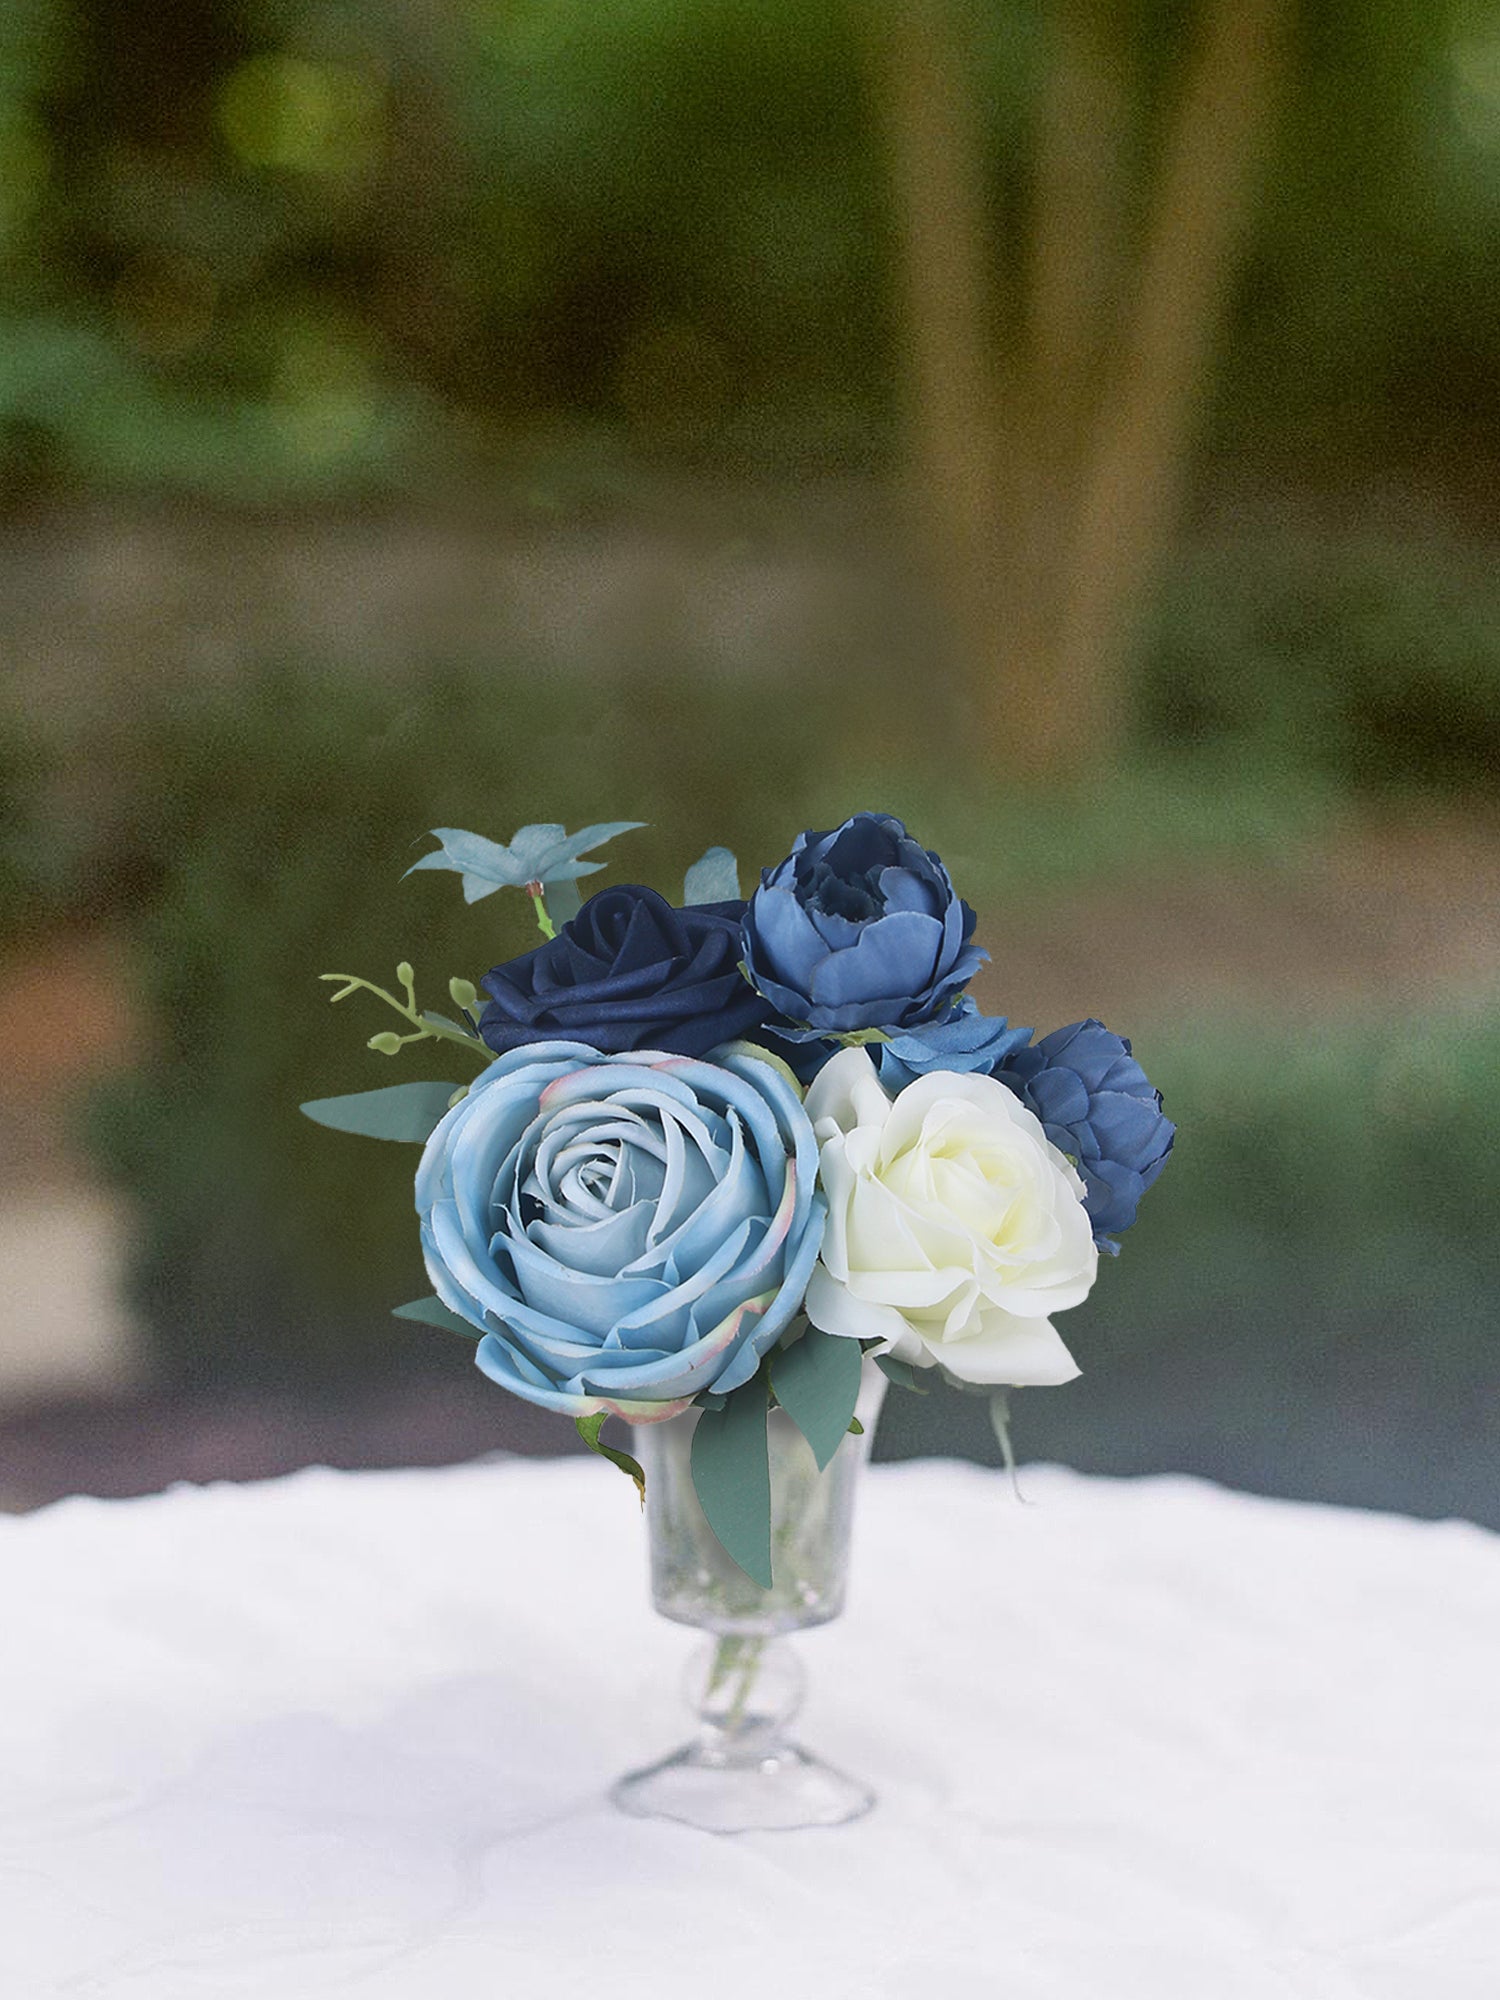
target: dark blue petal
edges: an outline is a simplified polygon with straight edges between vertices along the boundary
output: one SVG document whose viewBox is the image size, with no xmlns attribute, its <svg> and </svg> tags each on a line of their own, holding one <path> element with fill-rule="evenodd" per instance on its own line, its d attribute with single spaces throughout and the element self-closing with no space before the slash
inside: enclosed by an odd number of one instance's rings
<svg viewBox="0 0 1500 2000">
<path fill-rule="evenodd" d="M 1031 1047 L 1015 1051 L 993 1072 L 1040 1115 L 1051 1139 L 1077 1162 L 1086 1186 L 1086 1205 L 1102 1248 L 1113 1251 L 1119 1247 L 1103 1240 L 1106 1232 L 1119 1232 L 1132 1224 L 1140 1197 L 1159 1175 L 1175 1138 L 1175 1127 L 1161 1110 L 1161 1099 L 1124 1040 L 1093 1018 L 1056 1030 Z"/>
<path fill-rule="evenodd" d="M 694 1057 L 746 1033 L 774 1011 L 739 973 L 744 906 L 734 902 L 677 910 L 650 888 L 623 885 L 593 896 L 551 941 L 487 974 L 481 982 L 490 999 L 478 1021 L 483 1040 L 499 1054 L 538 1042 L 572 1039 L 607 1053 L 650 1048 Z"/>
</svg>

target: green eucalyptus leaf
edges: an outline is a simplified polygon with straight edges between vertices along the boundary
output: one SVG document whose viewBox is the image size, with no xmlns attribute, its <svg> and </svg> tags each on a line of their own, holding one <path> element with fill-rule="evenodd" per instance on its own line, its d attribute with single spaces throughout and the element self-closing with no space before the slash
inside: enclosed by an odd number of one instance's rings
<svg viewBox="0 0 1500 2000">
<path fill-rule="evenodd" d="M 929 1393 L 929 1385 L 921 1379 L 922 1373 L 910 1364 L 890 1355 L 876 1356 L 876 1364 L 893 1384 L 922 1395 Z"/>
<path fill-rule="evenodd" d="M 393 1316 L 437 1327 L 461 1334 L 476 1342 L 483 1337 L 483 1330 L 450 1309 L 437 1297 L 425 1297 L 394 1308 Z"/>
<path fill-rule="evenodd" d="M 451 1097 L 461 1087 L 450 1082 L 408 1082 L 384 1088 L 305 1102 L 299 1108 L 314 1122 L 334 1130 L 375 1138 L 412 1143 L 425 1143 L 448 1108 Z"/>
<path fill-rule="evenodd" d="M 808 1441 L 820 1470 L 826 1467 L 851 1425 L 859 1392 L 863 1355 L 858 1341 L 809 1327 L 799 1340 L 772 1357 L 772 1384 L 778 1401 Z"/>
<path fill-rule="evenodd" d="M 759 1375 L 727 1397 L 722 1410 L 702 1410 L 693 1437 L 690 1456 L 691 1477 L 704 1515 L 726 1554 L 763 1590 L 771 1587 L 771 1500 L 767 1435 L 768 1401 L 764 1379 Z"/>
<path fill-rule="evenodd" d="M 600 1432 L 609 1412 L 601 1411 L 575 1419 L 575 1427 L 580 1437 L 590 1450 L 608 1461 L 634 1480 L 642 1506 L 645 1501 L 645 1473 L 639 1462 L 629 1454 L 600 1443 Z"/>
<path fill-rule="evenodd" d="M 684 904 L 690 906 L 740 900 L 740 889 L 737 861 L 733 853 L 724 846 L 712 846 L 688 869 L 684 883 Z"/>
</svg>

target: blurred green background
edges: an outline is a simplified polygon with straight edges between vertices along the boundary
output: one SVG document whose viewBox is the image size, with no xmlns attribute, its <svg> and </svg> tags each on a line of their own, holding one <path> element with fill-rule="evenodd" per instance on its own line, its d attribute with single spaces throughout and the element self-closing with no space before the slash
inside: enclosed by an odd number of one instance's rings
<svg viewBox="0 0 1500 2000">
<path fill-rule="evenodd" d="M 528 819 L 650 821 L 611 850 L 611 874 L 676 892 L 686 862 L 723 841 L 751 872 L 860 806 L 897 811 L 948 860 L 992 954 L 980 999 L 1041 1031 L 1091 1012 L 1130 1035 L 1182 1132 L 1172 1164 L 1068 1333 L 1084 1378 L 1016 1402 L 1019 1449 L 1101 1470 L 1194 1469 L 1264 1490 L 1500 1520 L 1496 1451 L 1500 1045 L 1500 465 L 1500 9 L 1461 0 L 861 0 L 819 11 L 776 0 L 369 0 L 360 4 L 12 0 L 0 16 L 0 1025 L 0 1505 L 334 1457 L 350 1463 L 569 1441 L 487 1387 L 460 1352 L 385 1314 L 421 1287 L 405 1151 L 337 1138 L 297 1118 L 299 1099 L 391 1080 L 353 1003 L 330 1015 L 316 973 L 414 964 L 429 992 L 530 945 L 520 898 L 464 907 L 450 877 L 399 878 L 435 824 L 506 836 Z M 981 1406 L 893 1397 L 882 1449 L 993 1453 Z"/>
</svg>

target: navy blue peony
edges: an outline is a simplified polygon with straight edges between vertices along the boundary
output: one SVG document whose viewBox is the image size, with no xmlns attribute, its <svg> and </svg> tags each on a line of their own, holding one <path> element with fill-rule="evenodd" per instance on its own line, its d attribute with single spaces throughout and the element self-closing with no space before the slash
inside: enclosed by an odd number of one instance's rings
<svg viewBox="0 0 1500 2000">
<path fill-rule="evenodd" d="M 1161 1109 L 1162 1100 L 1131 1053 L 1130 1043 L 1093 1018 L 1054 1031 L 1036 1044 L 1012 1053 L 994 1072 L 1038 1117 L 1052 1143 L 1075 1160 L 1085 1186 L 1085 1204 L 1099 1248 L 1116 1255 L 1119 1245 L 1108 1238 L 1133 1224 L 1141 1197 L 1161 1173 L 1177 1130 Z"/>
<path fill-rule="evenodd" d="M 900 1032 L 949 1017 L 963 988 L 988 955 L 969 943 L 976 923 L 973 911 L 957 897 L 944 864 L 910 837 L 900 819 L 861 812 L 831 832 L 800 834 L 788 859 L 764 874 L 744 920 L 744 954 L 748 976 L 801 1038 L 850 1034 L 869 1028 Z"/>
<path fill-rule="evenodd" d="M 742 902 L 729 902 L 676 909 L 650 887 L 619 886 L 594 894 L 552 940 L 488 973 L 480 983 L 490 998 L 478 1022 L 482 1039 L 499 1055 L 532 1043 L 563 1040 L 583 1043 L 606 1054 L 649 1049 L 699 1058 L 755 1029 L 772 1011 L 740 972 Z"/>
</svg>

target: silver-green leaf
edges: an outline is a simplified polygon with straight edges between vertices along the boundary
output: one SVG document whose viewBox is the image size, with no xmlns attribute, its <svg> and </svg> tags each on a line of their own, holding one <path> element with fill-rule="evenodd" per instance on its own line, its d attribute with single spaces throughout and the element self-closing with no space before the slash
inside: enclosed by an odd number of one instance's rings
<svg viewBox="0 0 1500 2000">
<path fill-rule="evenodd" d="M 314 1122 L 334 1130 L 363 1136 L 410 1143 L 425 1143 L 449 1107 L 449 1101 L 461 1087 L 451 1082 L 409 1082 L 378 1089 L 306 1102 L 299 1109 Z"/>
<path fill-rule="evenodd" d="M 437 1327 L 461 1334 L 476 1342 L 483 1336 L 483 1331 L 450 1309 L 437 1297 L 425 1297 L 394 1308 L 393 1316 Z"/>
<path fill-rule="evenodd" d="M 576 880 L 556 879 L 548 884 L 546 891 L 546 900 L 548 912 L 555 927 L 560 928 L 578 914 L 582 904 L 582 897 Z"/>
<path fill-rule="evenodd" d="M 708 1524 L 726 1552 L 754 1583 L 765 1589 L 771 1588 L 771 1502 L 767 1434 L 768 1399 L 764 1380 L 759 1375 L 727 1397 L 722 1409 L 701 1411 L 691 1445 L 690 1468 L 695 1489 Z"/>
<path fill-rule="evenodd" d="M 712 846 L 688 869 L 684 883 L 684 904 L 690 906 L 740 900 L 741 894 L 736 856 L 724 846 Z"/>
<path fill-rule="evenodd" d="M 771 1380 L 778 1401 L 808 1441 L 820 1470 L 827 1466 L 850 1427 L 859 1393 L 863 1355 L 858 1341 L 809 1327 L 797 1341 L 773 1355 Z"/>
<path fill-rule="evenodd" d="M 890 1355 L 876 1356 L 876 1364 L 893 1384 L 923 1395 L 929 1393 L 929 1384 L 922 1379 L 923 1371 L 919 1371 L 910 1364 Z"/>
</svg>

